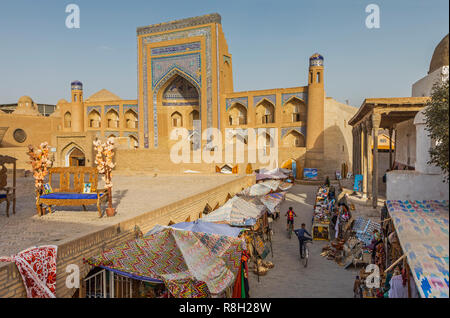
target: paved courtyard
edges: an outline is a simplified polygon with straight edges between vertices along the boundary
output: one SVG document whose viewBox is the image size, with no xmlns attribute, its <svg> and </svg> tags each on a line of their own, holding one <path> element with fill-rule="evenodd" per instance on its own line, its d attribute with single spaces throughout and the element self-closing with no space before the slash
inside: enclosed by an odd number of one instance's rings
<svg viewBox="0 0 450 318">
<path fill-rule="evenodd" d="M 212 176 L 198 175 L 167 176 L 163 175 L 152 176 L 136 175 L 131 176 L 117 175 L 113 177 L 113 205 L 116 209 L 117 214 L 113 217 L 109 218 L 105 216 L 99 219 L 95 205 L 88 206 L 87 211 L 83 211 L 81 207 L 54 207 L 54 213 L 39 217 L 36 213 L 34 189 L 34 180 L 31 176 L 26 178 L 22 177 L 17 177 L 17 201 L 16 214 L 7 218 L 5 212 L 5 204 L 0 204 L 0 256 L 8 256 L 35 245 L 59 244 L 63 241 L 77 238 L 139 215 L 202 192 L 231 181 L 243 176 L 229 175 L 216 175 Z M 99 183 L 99 188 L 104 187 Z M 12 214 L 12 207 L 9 213 Z"/>
<path fill-rule="evenodd" d="M 281 216 L 273 225 L 274 232 L 273 247 L 274 257 L 268 256 L 267 260 L 272 261 L 275 266 L 265 276 L 261 276 L 259 283 L 256 274 L 251 273 L 249 278 L 250 288 L 249 293 L 251 297 L 274 297 L 287 298 L 328 297 L 332 298 L 353 297 L 353 287 L 354 279 L 357 274 L 354 269 L 345 269 L 333 261 L 320 256 L 322 247 L 329 242 L 321 241 L 315 241 L 309 245 L 310 253 L 308 267 L 304 268 L 299 259 L 299 245 L 297 237 L 293 235 L 289 240 L 286 231 L 286 219 L 284 215 L 289 206 L 293 207 L 297 215 L 294 228 L 299 228 L 302 222 L 306 224 L 306 228 L 310 233 L 313 208 L 317 186 L 303 185 L 295 185 L 290 189 L 285 201 L 281 206 Z"/>
</svg>

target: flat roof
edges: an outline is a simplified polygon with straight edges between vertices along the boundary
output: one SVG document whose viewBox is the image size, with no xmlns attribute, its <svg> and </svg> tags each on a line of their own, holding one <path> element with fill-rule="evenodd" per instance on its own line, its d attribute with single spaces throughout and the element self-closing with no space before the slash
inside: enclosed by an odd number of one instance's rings
<svg viewBox="0 0 450 318">
<path fill-rule="evenodd" d="M 380 107 L 398 107 L 400 111 L 404 111 L 403 108 L 406 107 L 410 107 L 412 111 L 418 111 L 418 109 L 424 106 L 429 101 L 430 97 L 392 97 L 388 98 L 368 98 L 364 100 L 357 113 L 349 120 L 349 124 L 353 126 L 357 123 L 368 114 L 372 112 L 374 108 Z"/>
</svg>

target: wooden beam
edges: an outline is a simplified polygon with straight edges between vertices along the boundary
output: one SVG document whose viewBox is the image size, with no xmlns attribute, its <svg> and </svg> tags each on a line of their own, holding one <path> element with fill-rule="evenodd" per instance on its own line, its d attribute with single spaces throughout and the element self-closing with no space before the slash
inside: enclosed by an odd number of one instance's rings
<svg viewBox="0 0 450 318">
<path fill-rule="evenodd" d="M 403 255 L 388 267 L 384 272 L 385 273 L 386 273 L 396 266 L 397 264 L 405 258 L 406 258 L 406 254 L 403 254 Z"/>
</svg>

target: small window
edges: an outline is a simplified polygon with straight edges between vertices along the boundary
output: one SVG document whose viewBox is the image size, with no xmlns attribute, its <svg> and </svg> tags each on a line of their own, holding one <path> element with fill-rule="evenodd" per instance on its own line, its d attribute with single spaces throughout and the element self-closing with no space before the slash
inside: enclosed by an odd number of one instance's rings
<svg viewBox="0 0 450 318">
<path fill-rule="evenodd" d="M 318 72 L 317 75 L 317 83 L 320 83 L 320 72 Z"/>
</svg>

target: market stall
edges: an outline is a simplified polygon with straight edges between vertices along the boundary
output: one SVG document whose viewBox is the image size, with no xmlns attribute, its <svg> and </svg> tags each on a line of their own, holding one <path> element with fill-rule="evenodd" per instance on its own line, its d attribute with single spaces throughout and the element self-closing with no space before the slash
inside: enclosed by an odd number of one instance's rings
<svg viewBox="0 0 450 318">
<path fill-rule="evenodd" d="M 318 187 L 318 190 L 316 196 L 313 214 L 312 225 L 312 238 L 315 240 L 330 240 L 330 226 L 331 214 L 334 208 L 334 200 L 329 201 L 328 196 L 329 187 L 325 186 Z"/>
<path fill-rule="evenodd" d="M 166 228 L 162 231 L 143 238 L 130 241 L 109 249 L 94 257 L 89 258 L 85 261 L 94 267 L 102 268 L 125 277 L 154 284 L 164 284 L 171 297 L 183 298 L 222 297 L 226 295 L 231 295 L 237 278 L 241 279 L 240 275 L 240 267 L 245 244 L 241 238 Z"/>
<path fill-rule="evenodd" d="M 225 224 L 246 229 L 241 235 L 245 240 L 248 249 L 249 257 L 253 262 L 255 271 L 258 275 L 258 280 L 260 274 L 265 274 L 269 268 L 273 265 L 263 261 L 269 253 L 273 253 L 270 234 L 268 236 L 268 227 L 267 212 L 268 210 L 264 204 L 262 204 L 258 197 L 241 195 L 233 197 L 221 207 L 202 218 L 202 221 Z"/>
<path fill-rule="evenodd" d="M 394 226 L 403 254 L 399 259 L 403 258 L 406 268 L 410 267 L 410 272 L 416 285 L 421 297 L 426 298 L 449 298 L 449 267 L 448 263 L 449 251 L 449 201 L 395 201 L 386 201 L 390 219 Z M 409 288 L 407 289 L 408 297 L 411 297 L 411 285 L 408 280 Z M 386 271 L 392 270 L 394 266 L 390 265 Z M 398 259 L 397 263 L 402 263 Z M 409 278 L 409 270 L 407 273 Z"/>
</svg>

